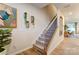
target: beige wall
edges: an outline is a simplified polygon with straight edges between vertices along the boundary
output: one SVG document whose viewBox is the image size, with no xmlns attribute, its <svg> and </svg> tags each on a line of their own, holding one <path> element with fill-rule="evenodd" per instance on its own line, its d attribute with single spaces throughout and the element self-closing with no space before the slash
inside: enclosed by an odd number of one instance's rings
<svg viewBox="0 0 79 59">
<path fill-rule="evenodd" d="M 52 19 L 56 14 L 57 10 L 55 6 L 52 4 L 50 4 L 48 5 L 43 8 L 47 14 L 47 17 L 48 15 L 51 21 Z"/>
</svg>

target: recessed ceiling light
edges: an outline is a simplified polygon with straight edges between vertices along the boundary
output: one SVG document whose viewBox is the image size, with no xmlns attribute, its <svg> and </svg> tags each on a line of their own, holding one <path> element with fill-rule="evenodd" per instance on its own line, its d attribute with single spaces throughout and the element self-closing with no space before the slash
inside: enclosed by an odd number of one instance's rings
<svg viewBox="0 0 79 59">
<path fill-rule="evenodd" d="M 72 15 L 72 12 L 69 12 L 69 15 Z"/>
</svg>

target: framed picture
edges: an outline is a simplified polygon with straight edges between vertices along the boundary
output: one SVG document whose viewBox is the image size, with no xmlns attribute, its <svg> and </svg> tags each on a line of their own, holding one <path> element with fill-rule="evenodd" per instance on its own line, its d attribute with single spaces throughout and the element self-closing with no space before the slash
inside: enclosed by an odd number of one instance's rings
<svg viewBox="0 0 79 59">
<path fill-rule="evenodd" d="M 26 28 L 29 28 L 29 21 L 26 21 Z"/>
<path fill-rule="evenodd" d="M 24 17 L 26 28 L 29 28 L 29 21 L 27 19 L 27 12 L 24 12 Z"/>
<path fill-rule="evenodd" d="M 59 21 L 59 35 L 60 37 L 63 33 L 63 18 L 64 17 L 60 16 Z"/>
<path fill-rule="evenodd" d="M 31 16 L 31 21 L 32 25 L 35 25 L 35 20 L 34 16 Z"/>
<path fill-rule="evenodd" d="M 7 5 L 0 3 L 0 28 L 16 28 L 17 24 L 17 20 L 16 22 L 17 18 L 17 9 Z"/>
</svg>

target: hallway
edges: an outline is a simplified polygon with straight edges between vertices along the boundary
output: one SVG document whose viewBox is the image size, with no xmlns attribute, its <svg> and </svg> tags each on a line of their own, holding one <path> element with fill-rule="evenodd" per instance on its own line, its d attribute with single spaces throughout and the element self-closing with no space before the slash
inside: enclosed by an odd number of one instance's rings
<svg viewBox="0 0 79 59">
<path fill-rule="evenodd" d="M 60 43 L 58 47 L 54 49 L 54 52 L 53 50 L 52 54 L 57 55 L 79 55 L 79 39 L 68 38 L 64 38 L 66 39 L 61 43 Z"/>
</svg>

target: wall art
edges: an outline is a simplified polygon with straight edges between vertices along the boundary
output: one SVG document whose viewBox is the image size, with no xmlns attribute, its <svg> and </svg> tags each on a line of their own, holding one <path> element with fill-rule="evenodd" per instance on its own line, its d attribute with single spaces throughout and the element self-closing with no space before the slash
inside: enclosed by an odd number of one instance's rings
<svg viewBox="0 0 79 59">
<path fill-rule="evenodd" d="M 34 27 L 35 24 L 35 20 L 34 16 L 31 16 L 31 22 Z"/>
<path fill-rule="evenodd" d="M 64 17 L 60 16 L 59 21 L 59 35 L 60 37 L 63 33 L 63 18 Z"/>
<path fill-rule="evenodd" d="M 29 21 L 27 21 L 27 12 L 24 12 L 24 17 L 26 28 L 29 28 Z"/>
<path fill-rule="evenodd" d="M 17 18 L 17 9 L 7 5 L 0 3 L 0 28 L 16 28 L 17 24 L 17 20 L 16 22 Z"/>
</svg>

